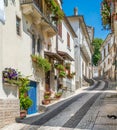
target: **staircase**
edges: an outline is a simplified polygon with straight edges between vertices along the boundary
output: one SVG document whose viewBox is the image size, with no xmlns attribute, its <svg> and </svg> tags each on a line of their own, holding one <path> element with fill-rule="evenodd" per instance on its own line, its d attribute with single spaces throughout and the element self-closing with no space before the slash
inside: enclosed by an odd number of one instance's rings
<svg viewBox="0 0 117 130">
<path fill-rule="evenodd" d="M 92 86 L 94 84 L 94 80 L 93 79 L 89 79 L 85 76 L 83 74 L 82 86 Z"/>
</svg>

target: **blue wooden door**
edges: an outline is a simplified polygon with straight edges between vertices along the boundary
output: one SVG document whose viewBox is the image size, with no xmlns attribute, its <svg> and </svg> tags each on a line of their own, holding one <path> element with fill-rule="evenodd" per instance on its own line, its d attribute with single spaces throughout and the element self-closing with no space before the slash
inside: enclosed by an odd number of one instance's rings
<svg viewBox="0 0 117 130">
<path fill-rule="evenodd" d="M 36 89 L 37 85 L 36 82 L 31 81 L 30 84 L 30 88 L 28 92 L 28 96 L 30 97 L 33 102 L 33 104 L 28 110 L 28 114 L 32 114 L 37 112 L 37 96 Z"/>
</svg>

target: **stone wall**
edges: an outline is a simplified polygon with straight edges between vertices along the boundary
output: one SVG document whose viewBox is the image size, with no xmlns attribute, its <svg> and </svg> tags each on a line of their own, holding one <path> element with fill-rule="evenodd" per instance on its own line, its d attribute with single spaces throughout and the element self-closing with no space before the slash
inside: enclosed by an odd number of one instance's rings
<svg viewBox="0 0 117 130">
<path fill-rule="evenodd" d="M 19 116 L 20 114 L 20 109 L 19 100 L 17 99 L 0 99 L 0 128 L 4 127 L 4 126 L 9 124 L 15 122 L 15 118 Z"/>
</svg>

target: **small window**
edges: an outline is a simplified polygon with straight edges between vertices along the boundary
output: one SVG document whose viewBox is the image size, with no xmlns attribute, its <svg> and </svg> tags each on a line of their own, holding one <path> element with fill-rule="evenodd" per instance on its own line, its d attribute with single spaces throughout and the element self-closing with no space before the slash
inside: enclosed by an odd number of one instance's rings
<svg viewBox="0 0 117 130">
<path fill-rule="evenodd" d="M 70 47 L 70 36 L 68 32 L 67 34 L 67 45 L 69 49 Z"/>
<path fill-rule="evenodd" d="M 37 52 L 40 53 L 41 51 L 41 46 L 40 39 L 38 39 L 37 42 Z"/>
<path fill-rule="evenodd" d="M 104 47 L 104 58 L 106 55 L 106 49 Z"/>
<path fill-rule="evenodd" d="M 109 65 L 110 61 L 108 58 L 108 63 Z"/>
<path fill-rule="evenodd" d="M 16 29 L 17 35 L 21 36 L 21 19 L 20 18 L 16 16 Z"/>
<path fill-rule="evenodd" d="M 106 63 L 104 61 L 104 68 L 106 68 Z"/>
<path fill-rule="evenodd" d="M 32 54 L 35 54 L 35 48 L 36 44 L 35 41 L 36 43 L 35 37 L 36 36 L 32 35 Z"/>
<path fill-rule="evenodd" d="M 110 52 L 110 45 L 108 43 L 108 52 Z"/>
<path fill-rule="evenodd" d="M 58 25 L 58 34 L 62 39 L 62 23 L 61 23 L 59 24 Z"/>
</svg>

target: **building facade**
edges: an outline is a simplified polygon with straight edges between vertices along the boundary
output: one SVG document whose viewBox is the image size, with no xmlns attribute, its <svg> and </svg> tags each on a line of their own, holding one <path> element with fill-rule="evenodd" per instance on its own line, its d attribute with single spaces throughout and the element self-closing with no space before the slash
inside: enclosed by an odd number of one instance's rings
<svg viewBox="0 0 117 130">
<path fill-rule="evenodd" d="M 55 93 L 62 93 L 63 98 L 68 96 L 74 93 L 79 87 L 83 86 L 84 81 L 84 77 L 89 79 L 92 78 L 92 72 L 91 57 L 93 50 L 91 44 L 93 37 L 93 28 L 85 25 L 83 16 L 79 16 L 67 17 L 65 16 L 62 18 L 61 0 L 55 0 L 54 6 L 55 4 L 59 10 L 59 17 L 55 17 L 57 12 L 52 13 L 52 6 L 50 9 L 51 4 L 46 0 L 37 0 L 29 1 L 31 0 L 9 1 L 2 1 L 0 4 L 0 52 L 0 128 L 7 124 L 14 122 L 16 117 L 20 115 L 20 111 L 19 90 L 18 86 L 10 84 L 5 84 L 3 81 L 3 71 L 7 68 L 11 68 L 17 70 L 25 77 L 26 75 L 30 81 L 30 88 L 27 93 L 33 102 L 33 105 L 28 109 L 27 114 L 33 114 L 39 112 L 41 108 L 40 108 L 44 103 L 44 98 L 48 96 L 47 92 L 53 93 L 51 98 L 55 99 Z M 51 68 L 49 71 L 45 72 L 43 68 L 38 68 L 34 61 L 33 57 L 40 57 L 47 60 L 51 64 Z M 62 19 L 60 23 L 58 21 Z"/>
<path fill-rule="evenodd" d="M 84 20 L 83 16 L 81 16 L 77 15 L 77 9 L 75 9 L 75 11 L 74 16 L 69 16 L 68 18 L 70 22 L 71 25 L 76 33 L 76 34 L 78 38 L 75 39 L 75 61 L 76 77 L 76 88 L 80 88 L 79 87 L 88 85 L 86 81 L 83 79 L 88 78 L 88 79 L 92 78 L 93 71 L 92 66 L 92 56 L 93 50 L 91 44 L 91 43 L 93 39 L 93 31 L 94 31 L 92 27 L 87 27 Z"/>
<path fill-rule="evenodd" d="M 116 51 L 115 52 L 114 57 L 114 61 L 113 65 L 116 66 L 113 68 L 115 68 L 114 72 L 115 82 L 117 79 L 117 14 L 116 16 L 117 10 L 117 1 L 115 0 L 112 1 L 108 0 L 103 0 L 101 6 L 102 4 L 101 8 L 102 22 L 105 30 L 106 29 L 110 29 L 114 36 L 114 42 L 115 46 L 114 46 Z M 106 13 L 108 10 L 108 14 L 107 12 L 106 15 L 105 16 L 105 11 Z"/>
<path fill-rule="evenodd" d="M 113 34 L 109 34 L 106 38 L 102 45 L 100 49 L 101 57 L 101 59 L 99 63 L 99 76 L 102 77 L 112 80 L 116 79 L 115 78 L 115 72 L 114 74 L 115 68 L 114 63 L 115 49 L 114 36 Z"/>
<path fill-rule="evenodd" d="M 3 12 L 0 12 L 4 17 L 2 18 L 1 16 L 0 29 L 0 45 L 1 49 L 0 54 L 0 88 L 0 114 L 1 112 L 0 127 L 1 127 L 14 121 L 15 121 L 15 117 L 19 116 L 20 112 L 19 95 L 18 89 L 19 90 L 17 86 L 7 85 L 2 82 L 2 71 L 6 68 L 12 68 L 16 69 L 21 72 L 22 76 L 29 76 L 30 84 L 30 91 L 28 91 L 28 94 L 33 102 L 33 104 L 28 112 L 28 114 L 32 114 L 40 111 L 40 106 L 44 97 L 44 93 L 46 84 L 46 77 L 45 72 L 41 69 L 37 69 L 34 64 L 31 58 L 31 55 L 39 55 L 43 58 L 45 58 L 44 49 L 45 48 L 47 48 L 50 41 L 53 36 L 56 35 L 57 31 L 57 26 L 56 21 L 52 20 L 51 11 L 49 10 L 48 3 L 46 3 L 46 0 L 37 1 L 35 0 L 30 2 L 30 0 L 21 0 L 19 1 L 3 1 L 1 2 L 3 6 L 2 5 Z M 61 7 L 61 1 L 57 0 L 59 1 L 55 1 L 57 6 L 58 5 L 60 9 Z"/>
</svg>

